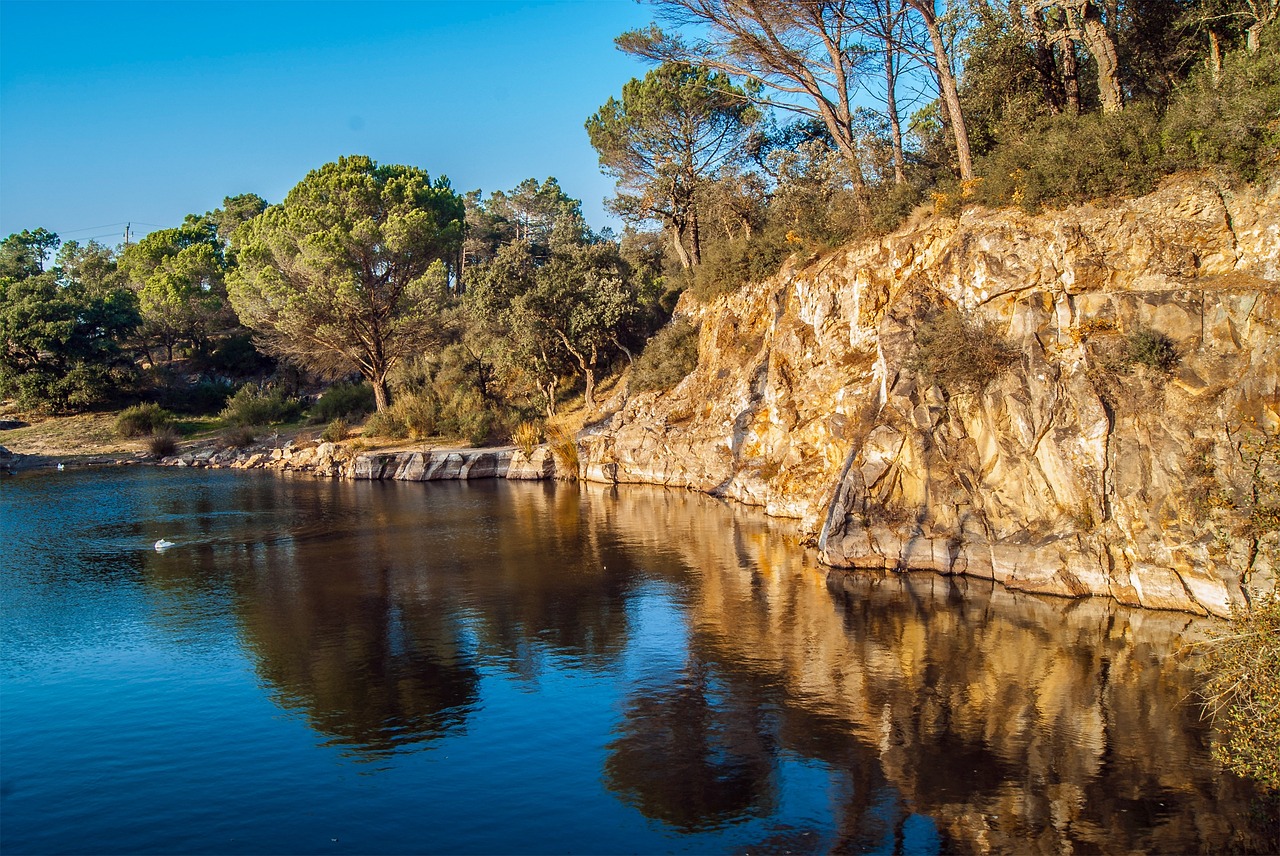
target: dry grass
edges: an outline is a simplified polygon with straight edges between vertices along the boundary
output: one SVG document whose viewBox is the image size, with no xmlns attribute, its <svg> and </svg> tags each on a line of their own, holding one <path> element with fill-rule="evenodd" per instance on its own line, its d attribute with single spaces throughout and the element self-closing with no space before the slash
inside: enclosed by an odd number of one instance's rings
<svg viewBox="0 0 1280 856">
<path fill-rule="evenodd" d="M 26 427 L 0 432 L 0 444 L 18 454 L 49 456 L 70 456 L 116 454 L 130 454 L 143 450 L 146 444 L 141 440 L 120 438 L 115 429 L 117 413 L 105 412 L 39 419 L 28 416 L 21 417 L 34 423 Z"/>
</svg>

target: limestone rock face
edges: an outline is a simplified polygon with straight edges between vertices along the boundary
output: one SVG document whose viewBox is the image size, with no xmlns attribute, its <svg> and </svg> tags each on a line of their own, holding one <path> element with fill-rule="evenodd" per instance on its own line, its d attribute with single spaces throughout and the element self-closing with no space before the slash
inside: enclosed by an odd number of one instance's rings
<svg viewBox="0 0 1280 856">
<path fill-rule="evenodd" d="M 1065 595 L 1109 595 L 1126 604 L 1225 615 L 1251 591 L 1273 589 L 1280 537 L 1247 523 L 1261 489 L 1280 480 L 1280 334 L 1280 183 L 1236 192 L 1209 176 L 1177 177 L 1149 196 L 1107 208 L 1088 206 L 1034 216 L 1017 211 L 970 211 L 958 219 L 929 218 L 879 240 L 854 245 L 703 306 L 685 300 L 677 311 L 701 323 L 698 368 L 671 392 L 632 395 L 580 437 L 585 478 L 684 486 L 764 507 L 772 515 L 796 518 L 830 565 L 960 573 L 999 580 L 1011 588 Z M 1017 349 L 1018 359 L 979 390 L 943 388 L 918 371 L 916 330 L 941 309 L 990 325 Z M 1123 359 L 1126 343 L 1138 331 L 1155 331 L 1173 342 L 1178 360 L 1168 374 Z"/>
</svg>

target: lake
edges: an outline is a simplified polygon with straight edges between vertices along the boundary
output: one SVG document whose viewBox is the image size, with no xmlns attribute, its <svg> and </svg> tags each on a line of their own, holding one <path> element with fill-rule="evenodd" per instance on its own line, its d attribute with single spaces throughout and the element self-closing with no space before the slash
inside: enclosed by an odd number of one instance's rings
<svg viewBox="0 0 1280 856">
<path fill-rule="evenodd" d="M 1213 734 L 1193 700 L 1194 670 L 1183 636 L 1204 622 L 1186 615 L 1129 610 L 1100 599 L 1072 601 L 1011 593 L 985 582 L 932 575 L 827 574 L 786 523 L 685 490 L 493 481 L 412 484 L 327 481 L 262 473 L 132 467 L 27 473 L 1 480 L 0 848 L 5 853 L 600 853 L 1277 852 L 1280 844 L 1274 805 L 1211 761 Z"/>
</svg>

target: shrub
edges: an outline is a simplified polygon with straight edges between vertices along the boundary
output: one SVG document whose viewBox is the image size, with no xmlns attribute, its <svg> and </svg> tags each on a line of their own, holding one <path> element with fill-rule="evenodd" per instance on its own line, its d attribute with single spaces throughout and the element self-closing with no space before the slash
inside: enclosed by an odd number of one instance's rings
<svg viewBox="0 0 1280 856">
<path fill-rule="evenodd" d="M 150 454 L 157 459 L 173 456 L 177 451 L 179 436 L 176 431 L 171 428 L 165 428 L 153 434 L 149 439 L 148 446 Z"/>
<path fill-rule="evenodd" d="M 1270 48 L 1253 56 L 1243 53 L 1228 54 L 1216 86 L 1207 71 L 1199 72 L 1178 89 L 1165 115 L 1161 135 L 1169 170 L 1221 165 L 1228 166 L 1247 181 L 1255 181 L 1274 168 L 1280 155 L 1280 54 Z"/>
<path fill-rule="evenodd" d="M 295 398 L 286 396 L 282 390 L 276 389 L 262 392 L 251 384 L 245 384 L 228 402 L 219 415 L 227 423 L 238 426 L 260 426 L 288 421 L 297 418 L 301 411 L 301 402 Z"/>
<path fill-rule="evenodd" d="M 747 239 L 710 243 L 704 248 L 703 261 L 693 272 L 693 282 L 689 290 L 700 302 L 707 302 L 719 295 L 733 292 L 747 284 L 761 281 L 777 273 L 784 261 L 795 248 L 787 243 L 785 236 L 776 229 Z"/>
<path fill-rule="evenodd" d="M 115 430 L 119 435 L 129 438 L 155 434 L 175 425 L 173 414 L 154 403 L 142 403 L 127 408 L 120 413 L 115 422 Z"/>
<path fill-rule="evenodd" d="M 349 421 L 356 421 L 376 409 L 373 389 L 368 383 L 336 383 L 323 393 L 311 410 L 311 416 L 314 421 L 328 423 L 340 418 Z"/>
<path fill-rule="evenodd" d="M 1147 328 L 1140 328 L 1126 337 L 1124 356 L 1125 362 L 1129 365 L 1142 365 L 1154 371 L 1164 374 L 1170 373 L 1176 365 L 1179 359 L 1176 349 L 1171 339 L 1160 332 Z"/>
<path fill-rule="evenodd" d="M 256 433 L 252 426 L 245 426 L 235 427 L 227 431 L 222 437 L 228 446 L 239 449 L 246 448 L 254 443 L 256 439 Z"/>
<path fill-rule="evenodd" d="M 672 388 L 693 371 L 697 364 L 699 331 L 697 327 L 683 318 L 677 318 L 652 337 L 632 368 L 631 387 L 635 391 L 666 390 Z"/>
<path fill-rule="evenodd" d="M 1115 114 L 1062 115 L 1044 118 L 1013 133 L 977 164 L 977 171 L 983 180 L 970 188 L 972 200 L 993 207 L 1015 204 L 1033 213 L 1046 206 L 1059 207 L 1111 196 L 1136 196 L 1150 191 L 1163 173 L 1158 117 L 1151 109 L 1139 103 Z"/>
<path fill-rule="evenodd" d="M 350 436 L 350 427 L 346 420 L 339 418 L 335 418 L 329 422 L 322 434 L 321 439 L 326 442 L 340 442 L 346 439 Z"/>
<path fill-rule="evenodd" d="M 1267 790 L 1280 791 L 1280 594 L 1274 593 L 1255 602 L 1251 610 L 1234 617 L 1229 627 L 1214 634 L 1208 643 L 1201 667 L 1205 679 L 1200 691 L 1207 714 L 1212 716 L 1223 740 L 1214 747 L 1214 755 L 1237 774 L 1255 779 Z"/>
<path fill-rule="evenodd" d="M 409 437 L 409 431 L 403 420 L 398 415 L 395 405 L 389 408 L 375 413 L 369 417 L 364 426 L 364 435 L 369 436 L 377 436 L 389 439 L 403 439 Z"/>
<path fill-rule="evenodd" d="M 537 445 L 542 441 L 543 433 L 542 427 L 539 423 L 532 421 L 522 421 L 512 433 L 512 441 L 527 457 L 531 456 Z"/>
<path fill-rule="evenodd" d="M 548 443 L 556 463 L 557 477 L 567 480 L 576 480 L 580 464 L 578 447 L 573 433 L 565 428 L 557 426 L 549 426 L 547 430 Z"/>
<path fill-rule="evenodd" d="M 957 309 L 947 309 L 920 324 L 916 331 L 916 349 L 908 367 L 950 392 L 980 392 L 1018 358 L 1019 352 L 1000 332 L 998 326 L 988 321 L 974 321 L 964 318 Z"/>
</svg>

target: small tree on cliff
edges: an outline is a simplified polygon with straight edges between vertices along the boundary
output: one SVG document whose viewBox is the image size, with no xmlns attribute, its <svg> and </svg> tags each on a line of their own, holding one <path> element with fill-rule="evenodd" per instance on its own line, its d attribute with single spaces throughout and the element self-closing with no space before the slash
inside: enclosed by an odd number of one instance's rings
<svg viewBox="0 0 1280 856">
<path fill-rule="evenodd" d="M 440 313 L 448 291 L 444 260 L 455 257 L 462 235 L 465 205 L 443 176 L 432 182 L 426 172 L 415 167 L 377 164 L 368 157 L 351 155 L 312 172 L 290 192 L 282 204 L 270 207 L 235 231 L 232 244 L 240 265 L 227 280 L 230 299 L 242 322 L 255 331 L 268 351 L 318 373 L 336 376 L 357 369 L 372 385 L 379 411 L 389 404 L 387 374 L 399 361 L 422 351 L 437 339 Z"/>
</svg>

